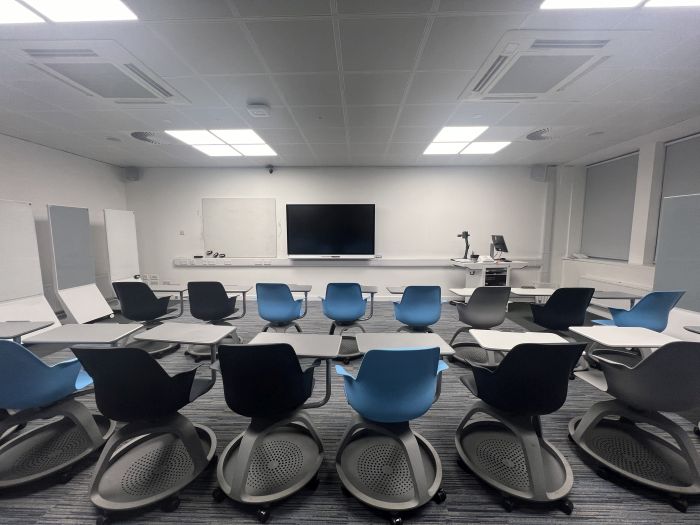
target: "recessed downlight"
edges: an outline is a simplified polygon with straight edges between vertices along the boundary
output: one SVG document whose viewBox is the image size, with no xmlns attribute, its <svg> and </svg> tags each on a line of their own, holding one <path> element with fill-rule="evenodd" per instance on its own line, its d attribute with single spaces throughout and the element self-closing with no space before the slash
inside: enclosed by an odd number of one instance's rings
<svg viewBox="0 0 700 525">
<path fill-rule="evenodd" d="M 455 142 L 470 142 L 474 140 L 485 131 L 489 128 L 485 126 L 466 126 L 456 127 L 451 126 L 447 127 L 443 127 L 433 140 L 434 143 Z"/>
<path fill-rule="evenodd" d="M 210 156 L 277 156 L 276 152 L 252 129 L 230 129 L 226 130 L 164 130 L 167 134 L 189 145 Z"/>
<path fill-rule="evenodd" d="M 546 0 L 540 5 L 540 9 L 587 9 L 610 8 L 628 8 L 635 7 L 642 3 L 643 0 Z"/>
<path fill-rule="evenodd" d="M 0 24 L 16 24 L 39 23 L 44 23 L 45 20 L 29 9 L 14 0 L 0 0 Z"/>
<path fill-rule="evenodd" d="M 489 155 L 494 154 L 500 151 L 512 143 L 510 142 L 473 142 L 460 152 L 460 154 Z"/>
<path fill-rule="evenodd" d="M 226 129 L 224 130 L 209 130 L 215 135 L 228 144 L 265 144 L 265 142 L 253 129 Z"/>
<path fill-rule="evenodd" d="M 137 20 L 138 18 L 121 0 L 22 0 L 28 5 L 54 22 L 81 22 L 104 21 L 120 21 Z"/>
<path fill-rule="evenodd" d="M 230 146 L 225 144 L 220 145 L 193 145 L 192 147 L 209 156 L 214 157 L 238 157 L 242 155 L 240 153 Z"/>
<path fill-rule="evenodd" d="M 469 143 L 463 142 L 458 142 L 440 143 L 434 142 L 429 144 L 423 154 L 426 155 L 454 155 L 459 153 Z"/>
<path fill-rule="evenodd" d="M 224 144 L 224 142 L 207 130 L 165 130 L 165 133 L 189 145 L 205 145 Z"/>
<path fill-rule="evenodd" d="M 700 0 L 650 0 L 645 3 L 644 7 L 700 7 Z"/>
</svg>

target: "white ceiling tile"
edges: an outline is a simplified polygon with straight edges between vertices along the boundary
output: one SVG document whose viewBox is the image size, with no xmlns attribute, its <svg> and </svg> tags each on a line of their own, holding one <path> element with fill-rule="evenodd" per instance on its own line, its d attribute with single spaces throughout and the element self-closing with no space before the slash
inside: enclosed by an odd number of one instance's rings
<svg viewBox="0 0 700 525">
<path fill-rule="evenodd" d="M 204 78 L 210 86 L 231 106 L 239 108 L 243 108 L 250 103 L 264 103 L 271 106 L 283 104 L 274 85 L 268 76 L 264 75 L 238 75 L 236 76 L 208 76 Z"/>
<path fill-rule="evenodd" d="M 287 104 L 294 106 L 317 105 L 341 105 L 341 100 L 339 79 L 337 73 L 328 73 L 326 74 L 299 74 L 275 75 L 274 80 L 277 84 L 284 95 Z"/>
<path fill-rule="evenodd" d="M 521 103 L 498 122 L 498 125 L 507 126 L 545 126 L 553 123 L 571 108 L 571 103 L 536 103 Z"/>
<path fill-rule="evenodd" d="M 279 106 L 270 107 L 270 115 L 267 117 L 258 118 L 250 116 L 247 112 L 241 112 L 240 114 L 248 123 L 250 128 L 257 129 L 293 128 L 297 127 L 290 113 L 285 107 Z"/>
<path fill-rule="evenodd" d="M 455 105 L 433 105 L 406 105 L 402 109 L 398 124 L 401 126 L 442 126 L 455 108 Z"/>
<path fill-rule="evenodd" d="M 450 118 L 448 124 L 454 126 L 473 126 L 484 125 L 488 126 L 493 125 L 502 119 L 509 113 L 518 106 L 518 103 L 508 102 L 488 102 L 476 101 L 474 102 L 462 102 Z"/>
<path fill-rule="evenodd" d="M 610 9 L 572 10 L 538 10 L 528 16 L 520 28 L 525 29 L 566 30 L 598 30 L 615 29 L 631 16 L 631 9 Z"/>
<path fill-rule="evenodd" d="M 543 0 L 501 0 L 497 1 L 489 0 L 441 0 L 438 11 L 443 12 L 485 13 L 498 12 L 529 12 L 538 9 Z"/>
<path fill-rule="evenodd" d="M 330 15 L 330 0 L 233 0 L 234 4 L 241 16 L 248 17 L 284 17 L 291 16 Z"/>
<path fill-rule="evenodd" d="M 78 109 L 113 109 L 117 106 L 112 102 L 97 96 L 90 96 L 72 88 L 62 82 L 53 79 L 46 74 L 41 80 L 20 80 L 12 82 L 10 86 L 20 92 L 21 96 L 14 95 L 13 98 L 17 104 L 23 104 L 25 97 L 32 97 L 38 101 L 42 101 L 39 107 L 27 107 L 28 110 L 63 109 L 69 110 Z M 48 106 L 45 101 L 50 101 L 53 106 Z M 15 109 L 23 109 L 20 105 Z"/>
<path fill-rule="evenodd" d="M 177 78 L 170 78 L 167 82 L 194 105 L 201 106 L 209 106 L 213 107 L 225 105 L 224 99 L 203 80 L 199 77 L 179 77 Z"/>
<path fill-rule="evenodd" d="M 0 108 L 4 108 L 9 110 L 22 111 L 36 111 L 53 110 L 60 109 L 56 106 L 49 103 L 44 99 L 41 100 L 25 93 L 25 91 L 16 90 L 9 87 L 0 85 Z"/>
<path fill-rule="evenodd" d="M 61 128 L 52 125 L 41 123 L 43 122 L 28 115 L 4 110 L 0 108 L 0 132 L 2 133 L 21 138 L 29 137 L 35 133 L 43 132 L 50 136 L 51 133 L 58 135 L 64 134 L 65 130 Z"/>
<path fill-rule="evenodd" d="M 304 136 L 310 143 L 325 144 L 331 143 L 342 144 L 346 144 L 346 129 L 343 127 L 327 127 L 323 128 L 317 127 L 312 127 L 303 129 Z"/>
<path fill-rule="evenodd" d="M 695 8 L 683 9 L 679 8 L 671 9 L 666 9 L 648 8 L 631 11 L 623 22 L 618 26 L 622 29 L 652 29 L 658 31 L 667 31 L 673 33 L 677 40 L 696 37 L 698 36 L 698 27 L 700 27 L 700 10 Z"/>
<path fill-rule="evenodd" d="M 393 156 L 413 159 L 422 154 L 426 147 L 426 145 L 422 143 L 405 143 L 395 142 L 388 145 L 387 156 Z"/>
<path fill-rule="evenodd" d="M 531 127 L 519 126 L 492 126 L 478 137 L 478 141 L 491 141 L 496 142 L 522 140 L 532 129 Z"/>
<path fill-rule="evenodd" d="M 132 117 L 122 110 L 88 110 L 84 111 L 75 112 L 76 116 L 80 118 L 80 121 L 76 121 L 76 128 L 69 127 L 69 129 L 77 130 L 97 130 L 118 132 L 121 131 L 128 132 L 140 130 L 143 124 L 142 122 Z"/>
<path fill-rule="evenodd" d="M 612 69 L 600 67 L 590 71 L 567 86 L 561 91 L 556 92 L 550 95 L 550 100 L 556 100 L 565 101 L 569 100 L 574 101 L 588 101 L 593 102 L 597 101 L 596 93 L 623 77 L 625 73 L 625 69 Z"/>
<path fill-rule="evenodd" d="M 345 71 L 393 70 L 409 70 L 413 68 L 417 51 L 425 30 L 427 19 L 422 17 L 416 18 L 377 18 L 341 19 L 340 28 L 343 67 Z"/>
<path fill-rule="evenodd" d="M 433 24 L 427 44 L 422 56 L 418 69 L 427 70 L 443 69 L 450 70 L 477 70 L 481 65 L 506 31 L 517 28 L 524 18 L 524 15 L 486 15 L 482 16 L 453 16 L 436 19 Z"/>
<path fill-rule="evenodd" d="M 211 19 L 231 17 L 232 13 L 228 7 L 226 0 L 126 0 L 125 2 L 140 20 L 177 20 L 200 19 Z"/>
<path fill-rule="evenodd" d="M 391 135 L 392 128 L 370 127 L 348 127 L 349 139 L 350 144 L 357 143 L 369 143 L 382 142 L 384 143 L 388 141 Z"/>
<path fill-rule="evenodd" d="M 347 162 L 348 158 L 348 149 L 346 144 L 310 144 L 311 148 L 318 160 L 322 162 L 328 162 L 331 166 L 333 162 Z"/>
<path fill-rule="evenodd" d="M 172 108 L 139 108 L 135 109 L 129 109 L 127 113 L 144 124 L 145 130 L 150 131 L 158 131 L 168 129 L 192 129 L 194 126 L 194 122 Z"/>
<path fill-rule="evenodd" d="M 348 121 L 348 125 L 356 127 L 365 127 L 369 126 L 380 127 L 393 127 L 398 113 L 399 106 L 347 106 Z"/>
<path fill-rule="evenodd" d="M 415 142 L 423 144 L 423 149 L 425 149 L 425 145 L 433 140 L 442 126 L 421 127 L 411 126 L 398 126 L 395 130 L 392 140 L 395 142 Z"/>
<path fill-rule="evenodd" d="M 352 157 L 382 157 L 387 145 L 386 143 L 351 143 L 349 146 L 349 152 Z"/>
<path fill-rule="evenodd" d="M 593 95 L 596 101 L 605 102 L 639 102 L 647 100 L 662 92 L 670 89 L 674 87 L 679 83 L 687 81 L 688 77 L 679 71 L 662 73 L 655 70 L 633 70 L 628 73 L 612 84 Z"/>
<path fill-rule="evenodd" d="M 474 75 L 475 71 L 451 71 L 447 72 L 429 71 L 417 72 L 414 77 L 408 94 L 407 103 L 412 104 L 441 103 L 454 103 L 460 101 L 460 96 Z"/>
<path fill-rule="evenodd" d="M 300 143 L 296 144 L 279 144 L 272 146 L 279 155 L 286 158 L 293 158 L 298 159 L 309 158 L 312 154 L 310 149 L 308 145 L 304 143 Z"/>
<path fill-rule="evenodd" d="M 382 14 L 405 13 L 425 13 L 430 11 L 434 0 L 383 0 L 379 1 L 375 0 L 338 0 L 338 12 L 341 14 Z"/>
<path fill-rule="evenodd" d="M 234 110 L 226 107 L 203 107 L 181 106 L 177 110 L 195 124 L 195 129 L 236 129 L 249 127 L 248 123 Z"/>
<path fill-rule="evenodd" d="M 342 127 L 344 123 L 342 108 L 337 106 L 320 106 L 316 107 L 298 107 L 290 108 L 299 125 L 303 130 L 307 128 L 326 127 Z"/>
<path fill-rule="evenodd" d="M 563 113 L 552 121 L 552 124 L 557 124 L 587 126 L 596 124 L 634 105 L 634 103 L 572 103 L 569 110 Z"/>
<path fill-rule="evenodd" d="M 248 42 L 243 31 L 236 21 L 200 21 L 186 23 L 175 22 L 171 23 L 160 23 L 153 26 L 158 33 L 163 36 L 181 57 L 195 70 L 201 74 L 263 73 L 263 69 Z"/>
<path fill-rule="evenodd" d="M 304 139 L 298 129 L 294 128 L 288 129 L 270 129 L 260 130 L 258 133 L 263 140 L 274 147 L 284 144 L 300 144 L 304 142 Z"/>
<path fill-rule="evenodd" d="M 396 105 L 401 103 L 410 75 L 409 73 L 345 73 L 344 78 L 345 86 L 346 104 L 353 105 Z"/>
<path fill-rule="evenodd" d="M 310 72 L 337 71 L 337 64 L 332 24 L 329 18 L 320 20 L 301 20 L 255 21 L 247 22 L 247 26 L 253 37 L 266 63 L 272 72 L 280 73 L 287 72 Z"/>
</svg>

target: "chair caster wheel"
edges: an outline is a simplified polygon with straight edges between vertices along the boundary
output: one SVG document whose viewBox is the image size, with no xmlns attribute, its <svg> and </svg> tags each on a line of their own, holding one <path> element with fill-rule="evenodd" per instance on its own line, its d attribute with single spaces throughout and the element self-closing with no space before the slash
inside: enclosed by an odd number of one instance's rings
<svg viewBox="0 0 700 525">
<path fill-rule="evenodd" d="M 700 427 L 696 426 L 693 428 L 693 432 L 697 435 L 700 436 Z"/>
<path fill-rule="evenodd" d="M 317 474 L 307 483 L 306 487 L 312 490 L 314 490 L 319 487 L 320 481 Z"/>
<path fill-rule="evenodd" d="M 58 482 L 61 484 L 66 484 L 71 481 L 73 477 L 73 473 L 68 471 L 63 471 L 65 472 L 61 472 L 58 476 Z"/>
<path fill-rule="evenodd" d="M 683 513 L 686 513 L 688 509 L 688 503 L 687 499 L 680 497 L 672 497 L 670 502 L 673 507 L 677 510 Z"/>
<path fill-rule="evenodd" d="M 403 521 L 401 516 L 396 515 L 391 517 L 390 520 L 391 525 L 402 525 Z"/>
<path fill-rule="evenodd" d="M 508 496 L 504 495 L 502 498 L 501 503 L 504 509 L 508 512 L 512 512 L 515 508 L 515 504 L 512 498 Z"/>
<path fill-rule="evenodd" d="M 445 491 L 441 488 L 434 494 L 433 498 L 432 498 L 434 502 L 438 504 L 442 504 L 447 498 L 447 495 Z"/>
<path fill-rule="evenodd" d="M 226 497 L 226 495 L 220 487 L 218 487 L 213 490 L 212 495 L 213 500 L 218 503 L 223 502 Z"/>
<path fill-rule="evenodd" d="M 349 365 L 350 363 L 350 359 L 348 358 L 344 358 L 343 357 L 342 362 L 345 365 Z"/>
<path fill-rule="evenodd" d="M 173 512 L 178 509 L 180 504 L 180 500 L 178 496 L 174 496 L 166 500 L 161 503 L 161 510 L 168 513 Z"/>
<path fill-rule="evenodd" d="M 111 522 L 109 516 L 105 515 L 101 515 L 96 518 L 96 525 L 109 525 Z"/>
<path fill-rule="evenodd" d="M 265 523 L 269 520 L 270 514 L 269 510 L 260 508 L 262 509 L 257 509 L 257 518 L 260 523 Z"/>
<path fill-rule="evenodd" d="M 573 511 L 574 507 L 574 504 L 568 499 L 562 499 L 564 500 L 559 500 L 558 504 L 558 508 L 564 513 L 567 515 L 571 515 Z"/>
</svg>

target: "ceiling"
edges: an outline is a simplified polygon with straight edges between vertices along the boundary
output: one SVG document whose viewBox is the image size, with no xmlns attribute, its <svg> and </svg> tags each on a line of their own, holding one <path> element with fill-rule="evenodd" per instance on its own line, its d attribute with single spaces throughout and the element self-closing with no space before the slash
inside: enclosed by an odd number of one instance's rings
<svg viewBox="0 0 700 525">
<path fill-rule="evenodd" d="M 460 165 L 489 165 L 574 163 L 594 152 L 700 114 L 700 9 L 654 9 L 539 11 L 539 0 L 124 0 L 139 17 L 139 22 L 81 23 L 0 26 L 0 133 L 120 166 L 154 167 L 231 166 Z M 576 32 L 591 30 L 637 35 L 635 39 L 559 93 L 535 100 L 489 101 L 463 98 L 463 93 L 506 32 L 519 29 Z M 182 97 L 174 103 L 151 106 L 122 105 L 78 92 L 19 59 L 12 49 L 18 41 L 112 41 Z M 251 127 L 279 153 L 276 158 L 210 158 L 182 143 L 152 145 L 132 138 L 130 132 L 172 129 L 218 129 Z M 514 142 L 495 156 L 422 156 L 423 151 L 442 126 L 490 126 L 478 140 Z M 245 110 L 248 103 L 268 103 L 271 116 L 256 119 Z M 531 132 L 549 127 L 548 140 L 531 141 L 524 138 Z"/>
</svg>

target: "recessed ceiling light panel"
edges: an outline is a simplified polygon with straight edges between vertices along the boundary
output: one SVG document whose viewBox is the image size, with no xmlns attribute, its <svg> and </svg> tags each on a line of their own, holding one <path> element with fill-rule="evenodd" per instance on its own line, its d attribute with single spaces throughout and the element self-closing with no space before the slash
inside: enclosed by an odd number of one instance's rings
<svg viewBox="0 0 700 525">
<path fill-rule="evenodd" d="M 137 16 L 120 0 L 22 0 L 38 12 L 55 22 L 78 22 L 101 21 L 119 21 L 138 20 Z"/>
<path fill-rule="evenodd" d="M 466 127 L 443 127 L 442 129 L 433 140 L 434 143 L 457 142 L 470 142 L 475 139 L 489 128 L 486 126 L 470 126 Z"/>
<path fill-rule="evenodd" d="M 165 133 L 189 145 L 204 145 L 223 144 L 225 143 L 207 130 L 165 130 Z"/>
<path fill-rule="evenodd" d="M 498 152 L 512 143 L 510 142 L 474 142 L 469 144 L 465 149 L 461 151 L 461 154 L 474 154 L 487 155 L 494 154 Z"/>
<path fill-rule="evenodd" d="M 426 155 L 454 155 L 459 153 L 469 143 L 463 142 L 454 142 L 444 143 L 432 142 L 426 149 L 423 154 Z"/>
<path fill-rule="evenodd" d="M 700 7 L 700 0 L 650 0 L 645 3 L 644 7 Z"/>
<path fill-rule="evenodd" d="M 242 155 L 229 145 L 194 145 L 193 147 L 203 153 L 209 156 L 214 157 L 238 157 Z"/>
<path fill-rule="evenodd" d="M 29 9 L 14 0 L 0 0 L 0 24 L 14 24 L 37 23 L 43 23 L 46 21 Z"/>
<path fill-rule="evenodd" d="M 277 156 L 277 154 L 271 147 L 266 144 L 243 144 L 241 145 L 234 145 L 234 147 L 244 155 L 247 156 Z"/>
<path fill-rule="evenodd" d="M 211 130 L 212 133 L 228 144 L 265 144 L 265 142 L 253 129 L 230 129 L 228 130 Z"/>
<path fill-rule="evenodd" d="M 541 4 L 540 9 L 585 9 L 608 8 L 628 8 L 635 7 L 642 3 L 643 0 L 546 0 Z"/>
</svg>

